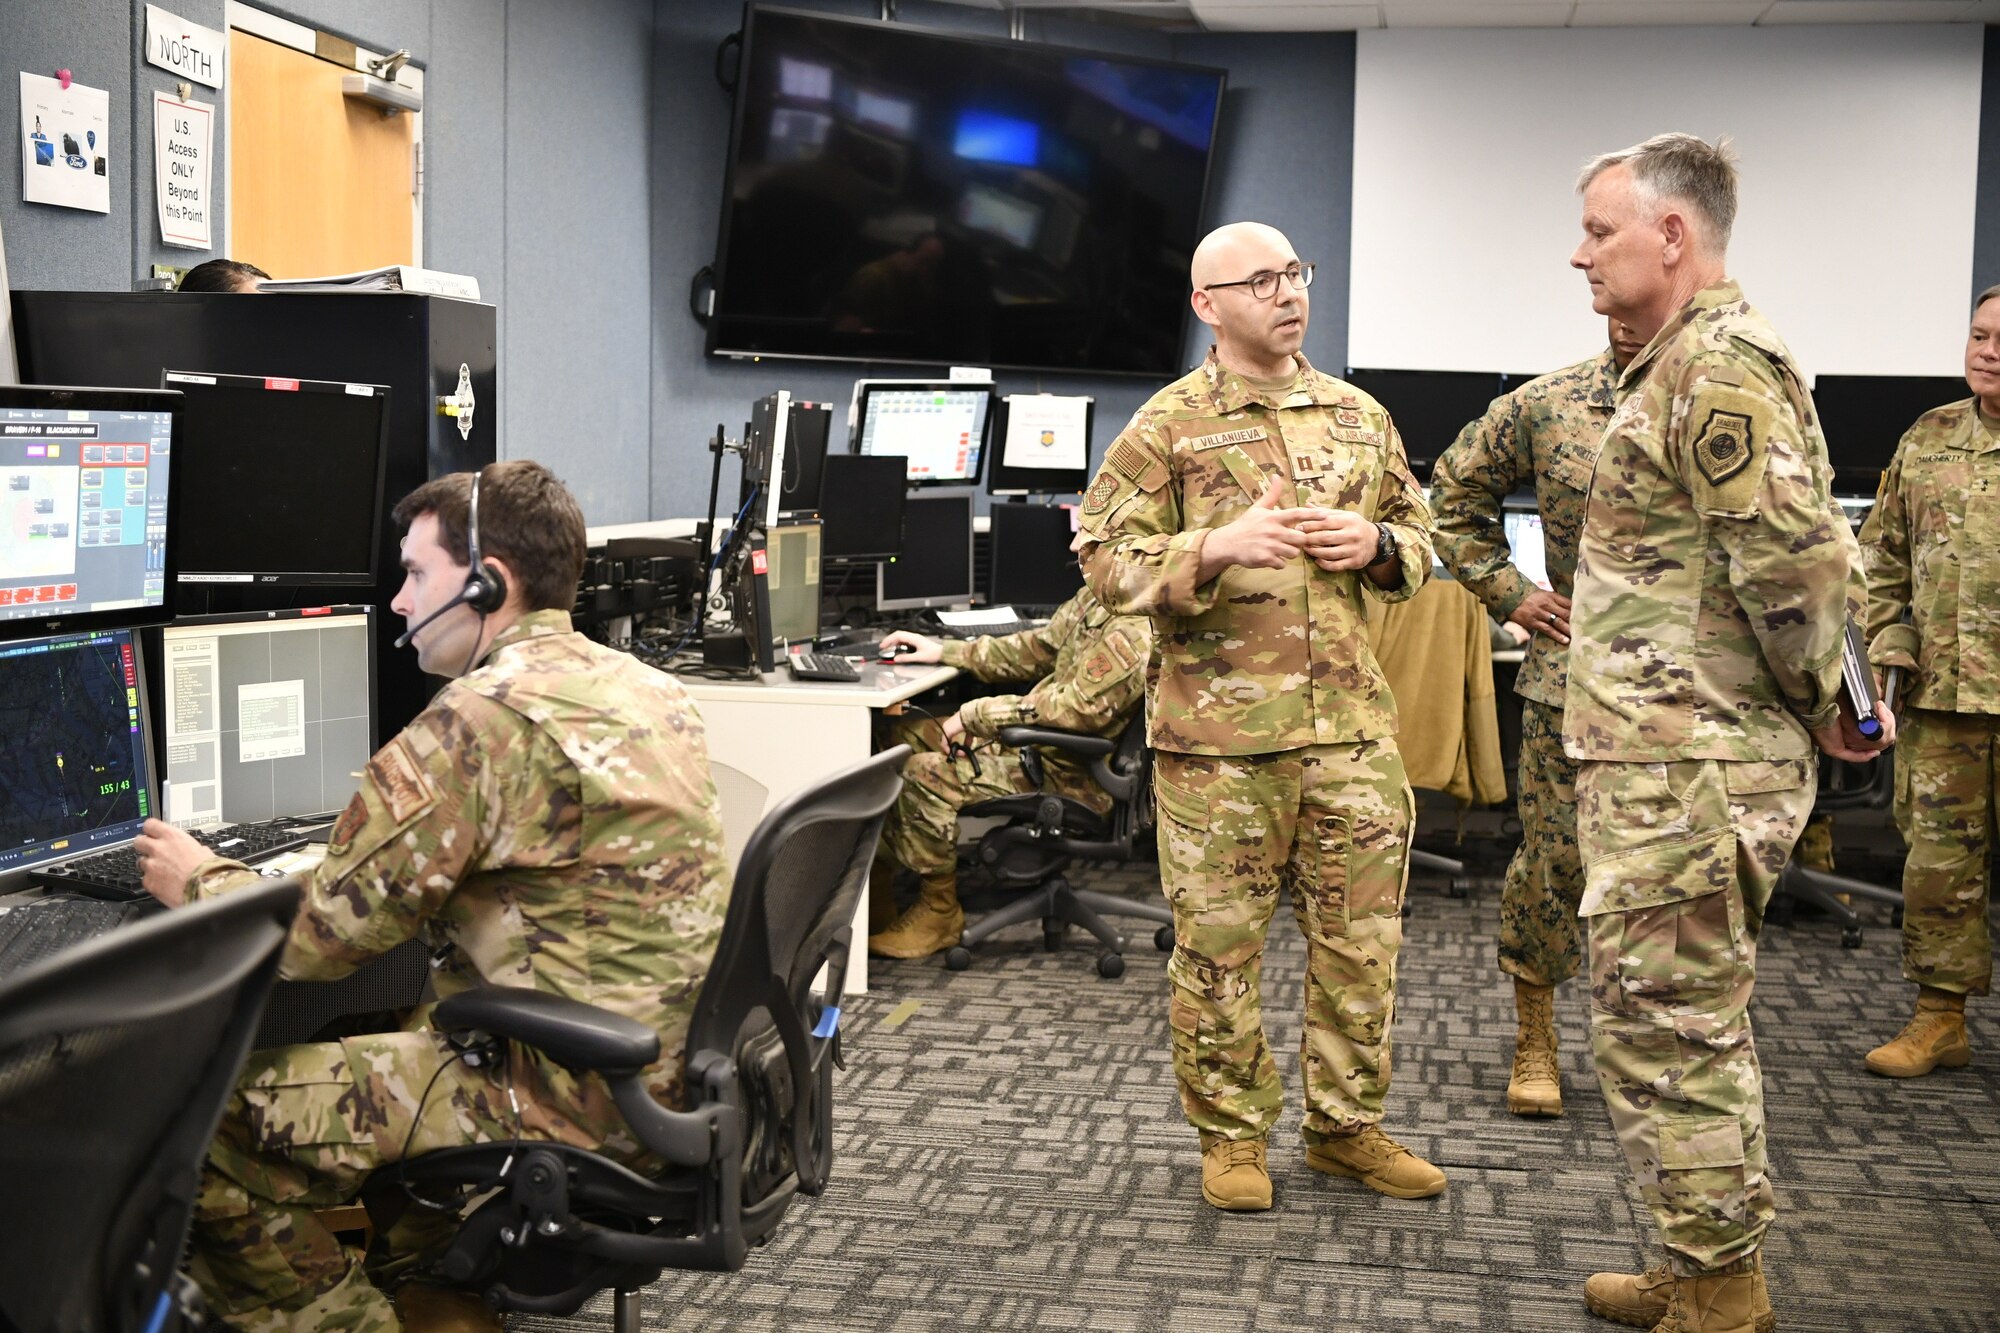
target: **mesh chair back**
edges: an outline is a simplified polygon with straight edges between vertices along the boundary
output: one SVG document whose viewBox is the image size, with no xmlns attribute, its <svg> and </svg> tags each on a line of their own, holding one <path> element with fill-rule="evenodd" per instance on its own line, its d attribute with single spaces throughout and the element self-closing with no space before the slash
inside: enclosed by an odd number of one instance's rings
<svg viewBox="0 0 2000 1333">
<path fill-rule="evenodd" d="M 836 1032 L 822 1023 L 827 1010 L 836 1008 L 852 939 L 853 920 L 885 817 L 902 785 L 898 772 L 910 751 L 899 745 L 788 797 L 769 813 L 749 840 L 737 870 L 722 937 L 692 1020 L 688 1047 L 690 1072 L 698 1077 L 704 1053 L 725 1055 L 737 1064 L 751 1098 L 767 1104 L 747 1106 L 746 1208 L 796 1170 L 800 1189 L 816 1194 L 830 1168 L 830 1055 Z M 790 1121 L 793 1132 L 773 1138 L 769 1130 L 778 1121 Z M 824 993 L 809 993 L 822 966 L 828 975 Z"/>
<path fill-rule="evenodd" d="M 179 1264 L 206 1149 L 253 1038 L 299 898 L 297 882 L 280 880 L 126 926 L 0 981 L 0 1215 L 8 1218 L 5 1262 L 0 1264 L 0 1326 L 85 1333 L 146 1328 Z"/>
</svg>

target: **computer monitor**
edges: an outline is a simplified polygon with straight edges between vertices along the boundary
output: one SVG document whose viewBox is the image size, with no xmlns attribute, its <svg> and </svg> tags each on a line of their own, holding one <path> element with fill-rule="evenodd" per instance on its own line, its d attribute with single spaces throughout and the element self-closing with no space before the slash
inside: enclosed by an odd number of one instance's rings
<svg viewBox="0 0 2000 1333">
<path fill-rule="evenodd" d="M 372 607 L 338 607 L 185 618 L 161 630 L 161 718 L 165 819 L 188 828 L 339 811 L 356 791 L 356 777 L 375 750 Z"/>
<path fill-rule="evenodd" d="M 1353 369 L 1345 378 L 1356 387 L 1373 397 L 1388 410 L 1400 436 L 1412 468 L 1419 480 L 1427 482 L 1436 459 L 1456 438 L 1465 425 L 1482 415 L 1500 391 L 1501 376 L 1496 372 L 1457 372 Z"/>
<path fill-rule="evenodd" d="M 790 521 L 771 527 L 767 533 L 767 585 L 770 610 L 770 631 L 774 639 L 787 643 L 808 642 L 818 634 L 821 596 L 821 523 L 814 521 Z"/>
<path fill-rule="evenodd" d="M 900 457 L 829 453 L 824 460 L 820 492 L 822 558 L 829 560 L 877 560 L 894 558 L 902 549 L 907 491 L 905 480 L 906 460 Z"/>
<path fill-rule="evenodd" d="M 184 589 L 192 585 L 373 586 L 376 582 L 387 448 L 388 389 L 384 386 L 167 370 L 163 381 L 187 397 L 181 456 L 180 551 L 176 582 Z"/>
<path fill-rule="evenodd" d="M 1812 397 L 1827 444 L 1837 490 L 1873 494 L 1902 437 L 1922 414 L 1936 407 L 1968 397 L 1971 392 L 1963 378 L 1935 376 L 1884 376 L 1820 375 L 1815 382 Z"/>
<path fill-rule="evenodd" d="M 990 435 L 995 442 L 988 465 L 988 493 L 994 495 L 1061 494 L 1080 493 L 1089 483 L 1088 454 L 1094 415 L 1094 398 L 1087 396 L 1036 395 L 1005 396 L 995 405 Z"/>
<path fill-rule="evenodd" d="M 987 600 L 994 605 L 1054 606 L 1068 600 L 1084 585 L 1077 557 L 1068 549 L 1074 536 L 1072 508 L 1019 503 L 994 504 L 990 513 L 991 574 Z"/>
<path fill-rule="evenodd" d="M 898 455 L 906 458 L 906 480 L 913 485 L 968 485 L 978 480 L 993 398 L 991 385 L 948 382 L 866 384 L 859 391 L 854 452 L 866 456 Z"/>
<path fill-rule="evenodd" d="M 1538 511 L 1509 508 L 1503 511 L 1503 523 L 1511 561 L 1531 583 L 1542 590 L 1553 590 L 1547 569 L 1545 536 L 1541 516 Z"/>
<path fill-rule="evenodd" d="M 0 801 L 0 888 L 13 888 L 33 869 L 91 850 L 128 842 L 157 808 L 141 651 L 133 629 L 107 629 L 0 644 L 0 754 L 6 755 L 6 797 Z"/>
<path fill-rule="evenodd" d="M 973 506 L 970 492 L 911 495 L 905 509 L 901 556 L 878 567 L 877 605 L 880 610 L 916 609 L 969 603 L 975 591 L 973 573 Z"/>
<path fill-rule="evenodd" d="M 174 450 L 182 435 L 180 393 L 141 390 L 0 386 L 0 503 L 7 522 L 0 526 L 0 640 L 157 623 L 171 615 L 167 590 L 178 552 L 179 485 Z"/>
</svg>

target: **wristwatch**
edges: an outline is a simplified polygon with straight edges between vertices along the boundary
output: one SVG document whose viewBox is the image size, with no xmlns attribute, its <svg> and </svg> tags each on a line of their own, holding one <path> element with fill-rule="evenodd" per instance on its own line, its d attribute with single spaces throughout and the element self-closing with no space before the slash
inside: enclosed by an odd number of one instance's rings
<svg viewBox="0 0 2000 1333">
<path fill-rule="evenodd" d="M 1396 560 L 1399 553 L 1399 545 L 1393 530 L 1387 524 L 1379 522 L 1375 524 L 1378 534 L 1378 551 L 1376 556 L 1367 567 L 1372 569 Z"/>
</svg>

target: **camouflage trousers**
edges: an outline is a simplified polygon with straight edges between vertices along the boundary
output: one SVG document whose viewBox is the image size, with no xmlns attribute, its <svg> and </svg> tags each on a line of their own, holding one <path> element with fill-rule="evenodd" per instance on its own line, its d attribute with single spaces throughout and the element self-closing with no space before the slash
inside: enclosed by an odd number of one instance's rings
<svg viewBox="0 0 2000 1333">
<path fill-rule="evenodd" d="M 1308 947 L 1301 1062 L 1306 1108 L 1303 1136 L 1312 1145 L 1380 1121 L 1389 1078 L 1395 978 L 1414 804 L 1398 749 L 1391 738 L 1234 758 L 1157 752 L 1155 784 L 1162 883 L 1175 918 L 1176 947 L 1168 963 L 1172 1057 L 1185 1115 L 1199 1131 L 1232 1139 L 1264 1138 L 1280 1115 L 1283 1091 L 1262 1025 L 1260 986 L 1265 937 L 1283 884 Z"/>
<path fill-rule="evenodd" d="M 1810 759 L 1772 762 L 1679 761 L 1664 763 L 1584 762 L 1580 767 L 1578 829 L 1585 871 L 1582 913 L 1588 925 L 1593 1057 L 1614 1128 L 1676 1271 L 1685 1275 L 1736 1271 L 1747 1265 L 1776 1213 L 1768 1172 L 1761 1078 L 1749 1016 L 1759 930 L 1767 904 L 1813 804 L 1817 768 Z"/>
<path fill-rule="evenodd" d="M 902 769 L 903 785 L 896 803 L 884 823 L 879 850 L 904 868 L 925 876 L 954 868 L 959 810 L 984 800 L 1038 790 L 1025 771 L 1016 749 L 996 741 L 971 738 L 971 753 L 947 754 L 940 721 L 925 718 L 897 723 L 891 730 L 891 744 L 908 744 L 914 752 Z M 1075 797 L 1099 812 L 1109 809 L 1110 797 L 1077 764 L 1044 753 L 1045 791 Z"/>
<path fill-rule="evenodd" d="M 1578 909 L 1583 890 L 1582 864 L 1577 841 L 1575 781 L 1578 763 L 1564 754 L 1562 736 L 1563 708 L 1523 698 L 1518 783 L 1518 808 L 1522 825 L 1522 841 L 1506 871 L 1501 895 L 1498 952 L 1500 970 L 1534 986 L 1556 986 L 1576 975 L 1581 968 L 1583 951 Z"/>
<path fill-rule="evenodd" d="M 1961 994 L 1987 995 L 1993 978 L 1989 917 L 1996 786 L 2000 786 L 2000 717 L 1909 708 L 1903 711 L 1896 748 L 1896 820 L 1910 848 L 1904 874 L 1903 968 L 1910 982 Z"/>
<path fill-rule="evenodd" d="M 209 1151 L 197 1199 L 190 1246 L 191 1272 L 216 1314 L 232 1329 L 273 1333 L 305 1329 L 360 1333 L 393 1333 L 401 1327 L 388 1296 L 371 1281 L 359 1251 L 342 1245 L 315 1212 L 354 1200 L 368 1175 L 379 1168 L 441 1148 L 514 1138 L 515 1122 L 504 1087 L 445 1055 L 440 1038 L 425 1030 L 277 1048 L 252 1054 Z M 405 1222 L 378 1237 L 368 1265 L 380 1276 L 406 1266 L 425 1245 L 443 1242 L 454 1223 L 452 1216 L 411 1208 Z"/>
</svg>

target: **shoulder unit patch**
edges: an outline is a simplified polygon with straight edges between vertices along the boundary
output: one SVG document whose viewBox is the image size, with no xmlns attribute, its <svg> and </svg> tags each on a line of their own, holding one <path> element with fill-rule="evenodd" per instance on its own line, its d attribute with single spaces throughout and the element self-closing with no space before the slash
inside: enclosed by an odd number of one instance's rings
<svg viewBox="0 0 2000 1333">
<path fill-rule="evenodd" d="M 1119 478 L 1109 473 L 1100 473 L 1087 492 L 1084 499 L 1083 512 L 1089 514 L 1095 514 L 1104 510 L 1121 486 Z"/>
<path fill-rule="evenodd" d="M 1752 460 L 1754 445 L 1751 435 L 1751 419 L 1749 415 L 1716 409 L 1711 411 L 1693 445 L 1696 463 L 1710 484 L 1718 486 L 1744 469 Z"/>
</svg>

